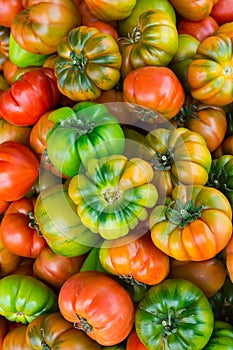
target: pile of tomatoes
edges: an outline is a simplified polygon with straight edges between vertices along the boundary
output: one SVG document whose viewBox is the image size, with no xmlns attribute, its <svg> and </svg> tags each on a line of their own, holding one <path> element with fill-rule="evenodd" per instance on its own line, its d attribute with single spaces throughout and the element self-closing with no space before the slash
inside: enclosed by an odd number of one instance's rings
<svg viewBox="0 0 233 350">
<path fill-rule="evenodd" d="M 232 234 L 233 186 L 233 0 L 206 0 L 200 1 L 174 0 L 0 0 L 0 287 L 0 350 L 58 349 L 65 350 L 233 350 L 233 238 Z"/>
</svg>

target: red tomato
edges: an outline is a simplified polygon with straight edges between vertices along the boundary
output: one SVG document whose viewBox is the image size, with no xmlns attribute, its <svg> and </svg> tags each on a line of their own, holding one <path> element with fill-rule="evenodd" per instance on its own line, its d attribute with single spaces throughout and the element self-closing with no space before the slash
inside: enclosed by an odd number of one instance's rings
<svg viewBox="0 0 233 350">
<path fill-rule="evenodd" d="M 68 278 L 61 288 L 58 298 L 59 309 L 64 318 L 70 322 L 74 323 L 76 328 L 83 330 L 91 338 L 95 340 L 101 345 L 106 346 L 116 345 L 125 339 L 131 331 L 134 323 L 134 303 L 129 293 L 118 282 L 108 275 L 104 273 L 96 271 L 82 271 Z"/>
<path fill-rule="evenodd" d="M 214 18 L 210 16 L 208 16 L 203 19 L 199 21 L 195 21 L 187 20 L 183 18 L 179 19 L 177 27 L 178 33 L 179 34 L 187 34 L 191 35 L 201 42 L 202 40 L 211 35 L 216 31 L 219 25 L 218 24 Z"/>
<path fill-rule="evenodd" d="M 26 72 L 21 78 L 13 83 L 10 88 L 2 93 L 0 97 L 0 116 L 12 124 L 24 126 L 34 125 L 44 113 L 54 108 L 56 105 L 61 95 L 57 86 L 57 81 L 53 69 L 44 67 Z"/>
<path fill-rule="evenodd" d="M 94 21 L 90 26 L 95 28 L 99 30 L 101 32 L 106 33 L 110 35 L 117 41 L 118 37 L 119 37 L 118 34 L 117 30 L 110 24 L 106 22 L 98 20 L 99 21 Z"/>
<path fill-rule="evenodd" d="M 39 175 L 39 160 L 33 152 L 29 147 L 21 143 L 13 141 L 7 141 L 0 144 L 0 200 L 11 201 L 17 200 L 25 195 L 31 188 L 37 179 Z"/>
<path fill-rule="evenodd" d="M 217 22 L 219 25 L 222 24 L 233 21 L 233 0 L 219 0 L 215 6 L 213 8 L 210 14 Z"/>
<path fill-rule="evenodd" d="M 23 10 L 23 5 L 21 0 L 0 0 L 0 25 L 7 27 L 10 27 L 13 20 L 16 15 Z"/>
<path fill-rule="evenodd" d="M 41 251 L 47 244 L 45 240 L 38 230 L 34 222 L 35 220 L 33 214 L 34 208 L 34 204 L 32 200 L 26 197 L 22 198 L 12 202 L 6 210 L 0 226 L 0 235 L 3 242 L 7 249 L 13 253 L 23 257 L 35 258 L 39 255 Z"/>
<path fill-rule="evenodd" d="M 130 333 L 130 334 L 128 338 L 127 339 L 126 346 L 126 350 L 147 350 L 147 349 L 141 341 L 138 336 L 135 329 Z"/>
</svg>

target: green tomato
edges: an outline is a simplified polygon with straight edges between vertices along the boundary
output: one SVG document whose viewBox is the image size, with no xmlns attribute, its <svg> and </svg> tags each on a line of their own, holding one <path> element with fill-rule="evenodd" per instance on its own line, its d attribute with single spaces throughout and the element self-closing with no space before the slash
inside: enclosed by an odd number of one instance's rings
<svg viewBox="0 0 233 350">
<path fill-rule="evenodd" d="M 63 174 L 69 177 L 77 175 L 81 165 L 86 167 L 88 160 L 92 158 L 98 158 L 123 152 L 125 145 L 125 138 L 123 130 L 118 121 L 109 111 L 105 105 L 87 101 L 75 104 L 73 108 L 67 107 L 63 107 L 50 113 L 49 120 L 55 123 L 54 127 L 48 134 L 46 139 L 48 156 L 53 165 Z"/>
<path fill-rule="evenodd" d="M 24 324 L 30 323 L 33 319 L 42 314 L 48 312 L 54 312 L 58 310 L 57 297 L 54 291 L 40 280 L 28 275 L 14 274 L 3 277 L 0 281 L 0 315 L 4 316 L 6 319 Z"/>
<path fill-rule="evenodd" d="M 203 350 L 232 350 L 233 348 L 233 326 L 228 323 L 229 322 L 221 321 L 215 321 L 214 325 L 214 329 L 210 339 L 206 346 L 205 346 Z"/>
<path fill-rule="evenodd" d="M 187 280 L 181 279 L 165 279 L 162 283 L 153 286 L 139 303 L 135 315 L 135 327 L 139 338 L 148 350 L 202 350 L 209 340 L 213 331 L 214 325 L 214 316 L 208 300 L 202 291 L 195 285 Z"/>
</svg>

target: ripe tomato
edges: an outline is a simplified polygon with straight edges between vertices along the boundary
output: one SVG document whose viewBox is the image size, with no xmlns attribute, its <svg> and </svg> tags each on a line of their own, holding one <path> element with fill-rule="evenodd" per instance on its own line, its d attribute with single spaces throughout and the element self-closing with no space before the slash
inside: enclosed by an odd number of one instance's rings
<svg viewBox="0 0 233 350">
<path fill-rule="evenodd" d="M 118 282 L 108 275 L 102 272 L 94 271 L 83 271 L 71 276 L 63 285 L 60 290 L 58 298 L 58 303 L 60 311 L 64 318 L 70 322 L 74 322 L 76 327 L 84 331 L 91 338 L 95 340 L 101 345 L 106 346 L 116 345 L 125 339 L 131 331 L 134 323 L 134 304 L 130 295 Z"/>
<path fill-rule="evenodd" d="M 126 346 L 126 350 L 147 350 L 147 349 L 143 343 L 142 343 L 137 334 L 135 328 L 130 334 L 127 339 Z"/>
<path fill-rule="evenodd" d="M 218 24 L 222 24 L 226 23 L 231 22 L 233 21 L 233 1 L 231 0 L 219 0 L 214 6 L 210 14 L 217 22 Z"/>
<path fill-rule="evenodd" d="M 179 34 L 187 34 L 191 35 L 201 42 L 202 40 L 211 35 L 217 30 L 219 26 L 215 19 L 210 16 L 208 16 L 203 19 L 198 21 L 187 20 L 183 18 L 179 19 L 178 26 L 177 24 L 177 29 Z"/>
<path fill-rule="evenodd" d="M 24 144 L 28 145 L 31 131 L 31 127 L 29 126 L 18 126 L 10 123 L 3 119 L 0 119 L 0 143 L 2 143 L 6 141 L 13 141 L 20 142 Z"/>
<path fill-rule="evenodd" d="M 0 277 L 7 275 L 13 272 L 18 266 L 22 259 L 19 255 L 14 254 L 7 249 L 0 238 Z"/>
<path fill-rule="evenodd" d="M 4 339 L 3 344 L 1 350 L 9 350 L 7 349 L 16 350 L 22 349 L 26 350 L 30 350 L 31 349 L 26 340 L 26 333 L 27 325 L 18 325 L 18 326 L 10 330 L 9 331 L 6 335 Z"/>
<path fill-rule="evenodd" d="M 109 21 L 117 20 L 121 20 L 128 17 L 131 13 L 136 3 L 136 0 L 117 0 L 113 2 L 111 2 L 107 0 L 85 0 L 86 3 L 90 10 L 95 16 L 101 20 L 108 22 Z"/>
<path fill-rule="evenodd" d="M 19 14 L 23 9 L 24 8 L 23 4 L 21 0 L 0 0 L 0 25 L 7 27 L 10 27 L 13 20 L 15 16 Z"/>
<path fill-rule="evenodd" d="M 193 21 L 198 21 L 203 19 L 210 15 L 214 5 L 218 0 L 203 0 L 199 1 L 181 0 L 169 0 L 170 2 L 173 6 L 178 14 L 184 18 Z"/>
</svg>

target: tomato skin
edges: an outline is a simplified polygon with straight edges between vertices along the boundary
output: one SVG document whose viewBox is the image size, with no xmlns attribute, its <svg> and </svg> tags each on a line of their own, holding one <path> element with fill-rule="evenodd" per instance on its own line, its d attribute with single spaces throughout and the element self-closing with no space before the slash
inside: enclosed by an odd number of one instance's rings
<svg viewBox="0 0 233 350">
<path fill-rule="evenodd" d="M 225 258 L 227 270 L 229 278 L 233 284 L 233 235 L 230 240 L 225 249 Z"/>
<path fill-rule="evenodd" d="M 7 249 L 13 253 L 22 257 L 35 258 L 39 255 L 41 251 L 47 244 L 44 238 L 40 236 L 38 231 L 34 226 L 30 226 L 33 222 L 34 203 L 32 199 L 24 197 L 11 203 L 5 212 L 0 227 L 0 235 L 3 242 Z M 30 212 L 32 215 L 32 220 L 29 216 Z"/>
<path fill-rule="evenodd" d="M 0 238 L 0 277 L 7 275 L 13 272 L 18 266 L 22 259 L 23 258 L 18 255 L 14 254 L 7 249 Z"/>
<path fill-rule="evenodd" d="M 102 349 L 100 345 L 88 337 L 85 333 L 80 330 L 74 328 L 73 324 L 69 322 L 63 318 L 60 312 L 53 312 L 55 313 L 44 314 L 37 317 L 27 326 L 26 333 L 26 340 L 29 345 L 30 349 L 39 350 L 41 349 L 41 344 L 42 344 L 50 349 L 65 350 L 70 350 L 68 349 L 77 350 L 100 350 Z"/>
<path fill-rule="evenodd" d="M 221 289 L 225 281 L 226 275 L 226 268 L 223 262 L 219 259 L 214 257 L 214 258 L 203 261 L 195 262 L 197 261 L 190 261 L 182 262 L 172 259 L 171 261 L 170 270 L 168 278 L 181 278 L 186 279 L 193 283 L 203 291 L 207 298 L 212 297 L 217 291 Z"/>
<path fill-rule="evenodd" d="M 2 143 L 8 141 L 13 141 L 20 142 L 27 145 L 29 144 L 29 140 L 31 131 L 31 127 L 29 126 L 19 126 L 12 124 L 8 122 L 2 118 L 1 120 L 0 118 L 0 143 Z"/>
<path fill-rule="evenodd" d="M 20 13 L 23 9 L 24 8 L 23 4 L 21 0 L 0 0 L 0 25 L 4 26 L 5 27 L 10 27 L 15 16 Z"/>
<path fill-rule="evenodd" d="M 145 66 L 134 70 L 129 73 L 124 80 L 123 85 L 123 100 L 129 103 L 139 105 L 139 108 L 151 109 L 154 113 L 153 115 L 148 117 L 146 113 L 142 111 L 137 114 L 138 119 L 151 123 L 164 123 L 166 119 L 168 120 L 175 116 L 178 113 L 184 102 L 185 94 L 183 87 L 173 71 L 167 67 Z"/>
<path fill-rule="evenodd" d="M 189 34 L 193 36 L 198 40 L 201 42 L 203 40 L 207 37 L 213 34 L 217 30 L 219 26 L 215 19 L 210 16 L 208 16 L 203 19 L 199 21 L 195 21 L 183 19 L 184 18 L 180 19 L 179 20 L 177 28 L 179 34 Z"/>
<path fill-rule="evenodd" d="M 186 19 L 193 21 L 198 21 L 203 19 L 207 17 L 211 12 L 213 8 L 215 1 L 211 0 L 192 1 L 186 0 L 181 0 L 183 1 L 177 0 L 169 0 L 179 15 Z"/>
<path fill-rule="evenodd" d="M 54 291 L 44 283 L 31 276 L 16 274 L 10 274 L 12 275 L 4 276 L 0 281 L 0 315 L 4 316 L 10 321 L 15 321 L 24 324 L 29 323 L 38 315 L 48 312 L 57 311 L 57 297 Z"/>
<path fill-rule="evenodd" d="M 34 183 L 37 179 L 39 174 L 39 163 L 38 159 L 31 149 L 27 146 L 21 143 L 14 141 L 6 141 L 0 144 L 0 187 L 0 199 L 7 201 L 13 201 L 18 199 L 24 196 L 30 189 Z M 23 177 L 24 181 L 21 181 Z"/>
<path fill-rule="evenodd" d="M 127 339 L 126 346 L 126 350 L 147 350 L 147 349 L 143 343 L 142 343 L 137 334 L 135 329 L 133 329 L 133 330 L 130 334 Z"/>
<path fill-rule="evenodd" d="M 232 208 L 227 198 L 217 189 L 201 185 L 177 185 L 173 190 L 171 198 L 171 204 L 156 206 L 153 210 L 150 217 L 150 224 L 152 239 L 156 246 L 170 256 L 177 260 L 184 261 L 198 261 L 210 259 L 212 258 L 226 247 L 232 235 Z M 187 216 L 183 217 L 184 212 Z M 174 213 L 172 207 L 175 209 Z"/>
<path fill-rule="evenodd" d="M 3 342 L 5 337 L 8 332 L 8 324 L 6 318 L 2 316 L 0 316 L 0 348 L 1 350 L 3 349 L 2 346 Z"/>
<path fill-rule="evenodd" d="M 84 260 L 84 255 L 72 257 L 68 257 L 62 256 L 53 252 L 51 248 L 47 246 L 42 249 L 40 253 L 36 258 L 33 264 L 34 275 L 41 280 L 47 283 L 52 287 L 58 290 L 68 278 L 79 271 Z"/>
<path fill-rule="evenodd" d="M 219 0 L 213 7 L 210 15 L 216 20 L 219 25 L 233 21 L 233 1 L 231 0 Z"/>
<path fill-rule="evenodd" d="M 60 97 L 60 93 L 57 86 L 56 78 L 52 69 L 43 67 L 40 67 L 39 69 L 28 71 L 18 80 L 13 83 L 10 88 L 2 93 L 0 97 L 0 116 L 9 122 L 16 125 L 23 126 L 27 126 L 34 125 L 44 113 L 54 108 L 56 105 Z"/>
<path fill-rule="evenodd" d="M 29 350 L 31 349 L 26 340 L 26 335 L 27 325 L 20 325 L 10 330 L 9 331 L 6 335 L 3 342 L 1 350 L 6 350 L 10 349 L 15 350 L 21 350 L 19 349 Z"/>
<path fill-rule="evenodd" d="M 105 22 L 116 20 L 121 20 L 128 17 L 131 14 L 134 7 L 136 3 L 136 0 L 119 0 L 112 2 L 110 2 L 106 0 L 85 0 L 86 3 L 91 12 L 98 18 L 103 21 L 107 21 Z"/>
<path fill-rule="evenodd" d="M 207 343 L 212 333 L 214 325 L 214 316 L 207 298 L 201 290 L 192 283 L 184 279 L 166 279 L 161 283 L 152 287 L 138 304 L 135 316 L 135 328 L 138 336 L 148 350 L 159 349 L 174 349 L 178 350 L 193 349 L 202 350 Z"/>
<path fill-rule="evenodd" d="M 0 26 L 0 69 L 2 72 L 4 64 L 8 57 L 9 53 L 9 47 L 10 29 L 7 27 Z M 1 3 L 0 5 L 1 7 Z"/>
<path fill-rule="evenodd" d="M 101 345 L 106 346 L 116 345 L 122 341 L 128 336 L 132 329 L 134 321 L 134 303 L 129 293 L 117 282 L 112 278 L 104 273 L 95 271 L 84 271 L 71 276 L 63 285 L 60 290 L 58 298 L 59 307 L 60 311 L 64 318 L 70 322 L 74 322 L 77 327 L 85 331 L 89 337 L 95 340 Z"/>
</svg>

